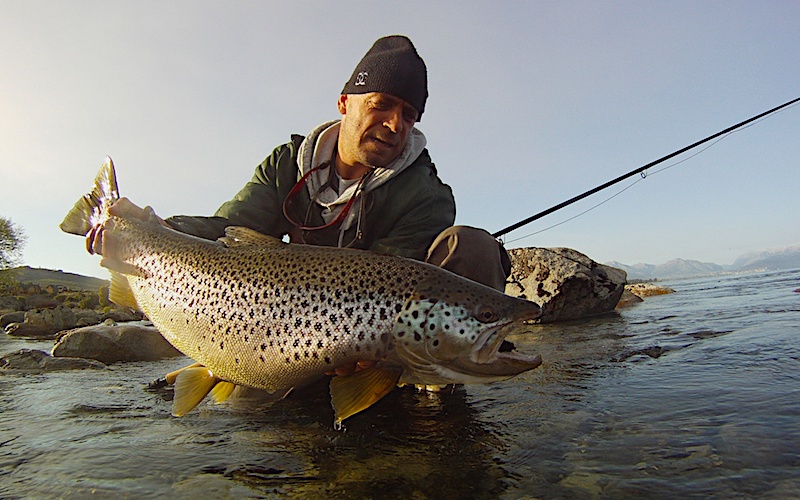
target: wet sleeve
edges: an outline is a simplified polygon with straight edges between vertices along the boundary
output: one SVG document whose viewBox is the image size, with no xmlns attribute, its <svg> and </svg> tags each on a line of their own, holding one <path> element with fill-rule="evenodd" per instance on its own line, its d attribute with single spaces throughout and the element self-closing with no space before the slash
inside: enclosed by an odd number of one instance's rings
<svg viewBox="0 0 800 500">
<path fill-rule="evenodd" d="M 223 236 L 225 227 L 230 226 L 244 226 L 268 235 L 280 237 L 288 231 L 287 224 L 282 214 L 280 189 L 281 181 L 278 177 L 280 168 L 292 171 L 293 159 L 289 145 L 285 145 L 275 149 L 255 170 L 253 177 L 232 199 L 222 204 L 212 217 L 182 215 L 171 217 L 165 221 L 172 227 L 182 232 L 209 239 L 215 239 Z M 285 172 L 286 182 L 290 182 L 296 175 L 296 167 L 293 172 L 289 171 Z"/>
</svg>

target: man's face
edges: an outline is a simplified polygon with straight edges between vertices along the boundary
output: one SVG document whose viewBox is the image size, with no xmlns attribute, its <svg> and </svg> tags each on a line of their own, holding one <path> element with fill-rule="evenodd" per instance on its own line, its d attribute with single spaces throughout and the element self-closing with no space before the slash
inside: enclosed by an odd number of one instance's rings
<svg viewBox="0 0 800 500">
<path fill-rule="evenodd" d="M 418 116 L 417 110 L 407 102 L 397 97 L 383 93 L 341 95 L 338 102 L 338 108 L 342 116 L 338 145 L 338 154 L 343 162 L 352 166 L 361 165 L 367 167 L 384 167 L 400 155 L 405 147 L 408 136 Z"/>
</svg>

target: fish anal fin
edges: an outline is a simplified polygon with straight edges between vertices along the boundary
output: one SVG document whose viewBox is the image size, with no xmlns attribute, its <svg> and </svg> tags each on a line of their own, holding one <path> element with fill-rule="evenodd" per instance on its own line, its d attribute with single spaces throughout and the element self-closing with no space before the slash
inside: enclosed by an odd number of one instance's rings
<svg viewBox="0 0 800 500">
<path fill-rule="evenodd" d="M 381 367 L 376 365 L 359 371 L 350 375 L 334 376 L 330 383 L 331 402 L 335 415 L 335 426 L 340 426 L 343 420 L 355 414 L 368 408 L 378 401 L 395 387 L 402 373 L 401 369 Z"/>
<path fill-rule="evenodd" d="M 238 246 L 250 246 L 254 245 L 258 246 L 285 245 L 283 241 L 275 237 L 260 233 L 252 229 L 240 226 L 229 226 L 225 228 L 225 236 L 217 239 L 230 248 Z"/>
<path fill-rule="evenodd" d="M 181 417 L 190 411 L 198 405 L 221 380 L 216 378 L 211 371 L 204 367 L 190 367 L 180 371 L 176 378 L 172 414 L 177 417 Z"/>
<path fill-rule="evenodd" d="M 126 277 L 118 272 L 112 270 L 111 275 L 111 284 L 109 290 L 109 300 L 118 305 L 136 310 L 141 310 L 134 296 L 129 283 Z"/>
<path fill-rule="evenodd" d="M 215 385 L 211 391 L 210 394 L 215 403 L 219 404 L 225 401 L 233 392 L 237 385 L 230 382 L 225 381 L 221 381 Z"/>
</svg>

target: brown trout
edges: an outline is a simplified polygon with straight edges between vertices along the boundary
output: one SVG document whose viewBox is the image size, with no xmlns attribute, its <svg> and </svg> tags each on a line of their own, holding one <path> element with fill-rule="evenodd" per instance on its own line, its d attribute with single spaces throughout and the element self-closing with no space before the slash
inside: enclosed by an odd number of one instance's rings
<svg viewBox="0 0 800 500">
<path fill-rule="evenodd" d="M 167 228 L 149 207 L 142 209 L 119 196 L 113 163 L 108 157 L 96 179 L 93 191 L 79 200 L 60 225 L 63 231 L 87 237 L 89 249 L 101 247 L 101 265 L 112 272 L 110 300 L 142 311 L 171 344 L 198 363 L 177 375 L 173 412 L 177 417 L 192 409 L 210 393 L 217 402 L 225 399 L 236 385 L 276 392 L 301 386 L 334 369 L 369 360 L 375 364 L 354 374 L 332 377 L 330 389 L 337 427 L 346 418 L 372 405 L 398 384 L 435 385 L 485 383 L 507 379 L 541 365 L 541 357 L 522 354 L 501 345 L 507 333 L 541 314 L 538 304 L 514 298 L 440 268 L 414 260 L 359 250 L 290 244 L 242 227 L 228 227 L 227 236 L 217 241 L 205 240 Z"/>
</svg>

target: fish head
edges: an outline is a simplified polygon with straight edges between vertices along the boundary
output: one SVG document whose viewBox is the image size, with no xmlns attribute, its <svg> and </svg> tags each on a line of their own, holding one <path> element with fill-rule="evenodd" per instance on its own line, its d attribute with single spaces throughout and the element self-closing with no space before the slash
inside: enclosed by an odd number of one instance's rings
<svg viewBox="0 0 800 500">
<path fill-rule="evenodd" d="M 402 382 L 418 384 L 482 383 L 506 379 L 541 365 L 541 357 L 522 354 L 515 351 L 512 344 L 503 341 L 508 334 L 523 327 L 525 321 L 535 319 L 541 315 L 541 308 L 535 303 L 506 295 L 491 288 L 462 278 L 453 287 L 453 280 L 447 279 L 448 283 L 431 284 L 418 290 L 405 303 L 396 320 L 393 330 L 394 349 L 405 370 Z"/>
</svg>

